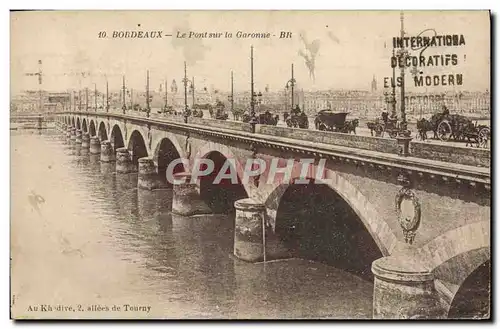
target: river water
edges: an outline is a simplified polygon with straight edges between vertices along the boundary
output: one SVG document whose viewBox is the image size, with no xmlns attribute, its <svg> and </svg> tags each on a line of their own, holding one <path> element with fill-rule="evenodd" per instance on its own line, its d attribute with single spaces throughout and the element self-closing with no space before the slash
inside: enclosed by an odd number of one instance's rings
<svg viewBox="0 0 500 329">
<path fill-rule="evenodd" d="M 141 191 L 136 189 L 137 174 L 116 175 L 113 167 L 100 163 L 98 156 L 84 155 L 55 131 L 44 132 L 12 132 L 11 137 L 11 273 L 12 315 L 16 318 L 141 318 L 206 319 L 371 318 L 373 283 L 334 267 L 306 260 L 294 259 L 258 264 L 248 264 L 233 257 L 234 218 L 223 216 L 208 216 L 185 218 L 170 214 L 172 190 Z"/>
</svg>

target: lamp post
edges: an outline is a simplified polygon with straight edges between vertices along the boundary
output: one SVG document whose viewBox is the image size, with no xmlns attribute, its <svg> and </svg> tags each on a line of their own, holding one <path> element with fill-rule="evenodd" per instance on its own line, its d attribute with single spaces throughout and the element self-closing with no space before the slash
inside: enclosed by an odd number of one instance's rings
<svg viewBox="0 0 500 329">
<path fill-rule="evenodd" d="M 401 121 L 397 138 L 398 144 L 400 146 L 399 151 L 399 156 L 406 156 L 410 155 L 410 150 L 411 132 L 407 128 L 406 114 L 405 101 L 405 66 L 406 58 L 409 54 L 405 48 L 403 43 L 402 46 L 398 51 L 399 63 L 401 63 L 401 100 L 400 98 L 401 106 Z M 404 29 L 404 15 L 402 11 L 400 15 L 401 27 L 401 38 L 404 38 L 405 34 Z"/>
<path fill-rule="evenodd" d="M 133 102 L 133 88 L 130 88 L 130 111 L 134 111 Z"/>
<path fill-rule="evenodd" d="M 289 104 L 288 99 L 288 92 L 286 87 L 285 85 L 284 92 L 284 111 L 286 112 L 288 108 Z"/>
<path fill-rule="evenodd" d="M 89 106 L 88 102 L 89 98 L 88 97 L 88 87 L 85 88 L 86 98 L 86 110 L 87 112 L 89 108 L 88 104 Z"/>
<path fill-rule="evenodd" d="M 184 78 L 182 81 L 184 84 L 184 96 L 185 106 L 183 115 L 184 117 L 184 123 L 187 123 L 188 118 L 190 115 L 187 102 L 187 89 L 188 83 L 193 83 L 188 79 L 187 78 L 187 69 L 186 62 L 184 62 Z M 193 89 L 193 93 L 194 95 L 194 91 Z"/>
<path fill-rule="evenodd" d="M 403 65 L 400 65 L 401 73 L 400 71 L 401 81 L 401 94 L 400 98 L 401 108 L 401 116 L 400 131 L 400 135 L 408 137 L 411 133 L 407 128 L 405 98 L 405 59 L 409 54 L 408 50 L 406 50 L 403 42 L 401 47 L 398 51 L 398 56 L 402 60 L 398 61 Z M 402 12 L 400 13 L 401 29 L 401 38 L 404 38 L 405 34 L 404 27 L 404 13 Z"/>
<path fill-rule="evenodd" d="M 251 124 L 252 132 L 253 133 L 255 133 L 255 126 L 258 122 L 256 117 L 255 108 L 256 100 L 255 102 L 255 97 L 257 96 L 254 92 L 254 86 L 253 65 L 253 44 L 251 47 L 251 105 L 251 111 L 250 116 L 251 114 L 251 119 L 249 123 Z"/>
<path fill-rule="evenodd" d="M 165 115 L 168 109 L 168 89 L 167 82 L 168 84 L 168 79 L 166 79 L 165 82 L 165 106 L 164 113 Z"/>
<path fill-rule="evenodd" d="M 146 117 L 150 117 L 151 108 L 150 107 L 150 103 L 149 86 L 149 70 L 147 70 L 147 75 L 146 92 Z"/>
<path fill-rule="evenodd" d="M 122 83 L 122 87 L 123 101 L 122 110 L 124 115 L 126 112 L 126 93 L 125 80 L 125 76 L 123 76 Z"/>
<path fill-rule="evenodd" d="M 94 83 L 94 98 L 95 112 L 97 112 L 97 90 L 96 83 Z"/>
<path fill-rule="evenodd" d="M 191 81 L 190 91 L 192 94 L 192 109 L 194 109 L 195 101 L 195 91 L 194 76 Z"/>
<path fill-rule="evenodd" d="M 296 81 L 294 78 L 294 67 L 292 63 L 291 66 L 291 79 L 287 81 L 285 89 L 288 90 L 290 87 L 291 89 L 291 107 L 293 111 L 294 103 L 294 86 L 296 85 Z"/>
<path fill-rule="evenodd" d="M 233 75 L 233 71 L 231 71 L 231 93 L 228 97 L 228 99 L 231 104 L 231 111 L 233 114 L 234 116 L 234 92 Z"/>
<path fill-rule="evenodd" d="M 109 110 L 109 95 L 108 82 L 106 78 L 106 112 L 110 111 Z"/>
</svg>

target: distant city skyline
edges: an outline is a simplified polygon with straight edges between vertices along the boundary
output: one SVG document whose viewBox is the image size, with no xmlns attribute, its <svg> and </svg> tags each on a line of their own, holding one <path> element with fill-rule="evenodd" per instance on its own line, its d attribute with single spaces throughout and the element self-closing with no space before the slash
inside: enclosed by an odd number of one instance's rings
<svg viewBox="0 0 500 329">
<path fill-rule="evenodd" d="M 392 76 L 390 61 L 393 37 L 400 35 L 400 11 L 369 12 L 347 11 L 343 12 L 321 11 L 298 12 L 256 11 L 243 13 L 235 11 L 217 12 L 122 11 L 42 12 L 11 12 L 11 93 L 17 93 L 23 90 L 36 90 L 40 87 L 36 76 L 25 76 L 38 71 L 38 61 L 42 60 L 43 78 L 42 89 L 56 91 L 68 89 L 93 88 L 96 82 L 99 90 L 104 90 L 106 76 L 111 90 L 120 89 L 122 82 L 122 75 L 126 75 L 127 87 L 137 90 L 146 90 L 146 70 L 150 70 L 150 88 L 157 91 L 167 78 L 169 85 L 175 78 L 179 93 L 183 93 L 184 61 L 188 62 L 188 80 L 194 78 L 197 90 L 214 88 L 226 92 L 230 90 L 230 71 L 234 72 L 234 91 L 246 91 L 250 89 L 250 46 L 254 45 L 254 70 L 255 90 L 263 92 L 267 85 L 272 92 L 281 92 L 290 78 L 292 62 L 298 90 L 370 90 L 374 75 L 379 90 L 383 89 L 384 78 Z M 405 30 L 408 36 L 416 36 L 424 30 L 433 28 L 438 35 L 453 34 L 463 35 L 466 44 L 459 47 L 435 47 L 427 49 L 424 55 L 455 54 L 459 60 L 457 66 L 432 66 L 423 68 L 425 75 L 463 74 L 463 86 L 427 86 L 428 92 L 459 91 L 486 91 L 490 85 L 490 36 L 489 13 L 485 11 L 425 12 L 405 11 Z M 235 36 L 237 31 L 268 32 L 277 36 L 269 39 L 176 39 L 176 31 L 216 32 L 229 31 Z M 98 38 L 99 32 L 106 31 L 109 38 L 114 31 L 141 31 L 162 31 L 173 36 L 159 39 L 128 39 Z M 425 92 L 426 87 L 412 87 L 410 71 L 406 70 L 408 91 Z M 278 39 L 281 31 L 292 32 L 292 39 Z M 81 77 L 81 72 L 87 72 L 87 77 Z M 412 51 L 411 55 L 418 56 L 418 51 Z M 311 64 L 315 69 L 311 75 Z"/>
</svg>

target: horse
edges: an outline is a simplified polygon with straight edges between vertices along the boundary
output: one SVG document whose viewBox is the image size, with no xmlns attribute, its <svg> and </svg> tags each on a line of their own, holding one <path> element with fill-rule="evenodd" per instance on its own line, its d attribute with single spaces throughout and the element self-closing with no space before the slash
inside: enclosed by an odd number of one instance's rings
<svg viewBox="0 0 500 329">
<path fill-rule="evenodd" d="M 309 127 L 309 121 L 307 116 L 303 111 L 302 114 L 297 116 L 297 123 L 299 128 L 304 129 L 308 129 Z"/>
<path fill-rule="evenodd" d="M 215 119 L 220 120 L 227 120 L 229 116 L 228 115 L 227 113 L 220 113 L 216 115 Z"/>
<path fill-rule="evenodd" d="M 272 125 L 277 125 L 277 123 L 279 119 L 279 115 L 277 115 L 273 117 L 269 111 L 267 111 L 263 114 L 260 114 L 258 118 L 258 120 L 259 124 Z"/>
<path fill-rule="evenodd" d="M 292 114 L 290 117 L 287 112 L 284 115 L 285 122 L 289 128 L 294 128 L 309 129 L 309 121 L 307 115 L 305 115 L 302 111 L 302 114 L 298 115 Z"/>
<path fill-rule="evenodd" d="M 371 122 L 367 122 L 367 126 L 370 131 L 372 137 L 373 135 L 374 137 L 374 131 L 376 131 L 376 127 L 378 126 L 377 122 L 373 122 L 369 121 Z"/>
<path fill-rule="evenodd" d="M 299 126 L 299 120 L 298 116 L 292 114 L 292 115 L 288 117 L 285 119 L 285 123 L 286 123 L 288 127 L 293 128 L 298 128 Z"/>
<path fill-rule="evenodd" d="M 200 118 L 204 117 L 203 116 L 203 112 L 200 108 L 200 110 L 196 110 L 196 108 L 192 113 L 193 117 Z"/>
<path fill-rule="evenodd" d="M 239 109 L 233 109 L 232 114 L 233 112 L 233 119 L 236 121 L 241 121 L 242 117 L 243 111 Z"/>
<path fill-rule="evenodd" d="M 437 130 L 435 126 L 431 121 L 424 118 L 417 120 L 417 130 L 421 139 L 421 140 L 425 140 L 428 138 L 427 135 L 427 131 L 433 131 L 434 133 L 434 138 L 437 138 Z"/>
<path fill-rule="evenodd" d="M 251 120 L 251 116 L 247 113 L 243 113 L 243 115 L 241 117 L 242 122 L 245 123 L 249 123 Z"/>
<path fill-rule="evenodd" d="M 258 120 L 259 124 L 272 125 L 276 126 L 278 121 L 279 121 L 279 115 L 275 115 L 274 117 L 269 114 L 270 115 L 261 114 L 260 116 L 259 114 Z"/>
<path fill-rule="evenodd" d="M 349 134 L 352 132 L 356 135 L 356 128 L 358 127 L 359 123 L 359 119 L 353 119 L 355 120 L 347 121 L 346 121 L 344 126 L 342 130 L 342 132 Z"/>
</svg>

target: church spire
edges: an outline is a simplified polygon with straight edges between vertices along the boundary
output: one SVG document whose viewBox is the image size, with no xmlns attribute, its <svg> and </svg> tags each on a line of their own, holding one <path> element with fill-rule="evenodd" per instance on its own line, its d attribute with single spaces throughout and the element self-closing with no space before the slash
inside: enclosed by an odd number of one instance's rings
<svg viewBox="0 0 500 329">
<path fill-rule="evenodd" d="M 376 92 L 377 90 L 377 82 L 375 78 L 375 75 L 373 75 L 373 78 L 371 84 L 371 92 Z"/>
</svg>

